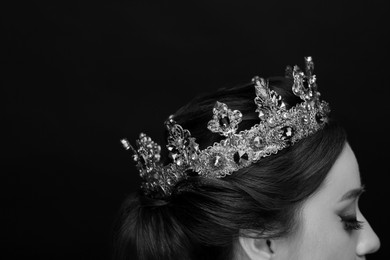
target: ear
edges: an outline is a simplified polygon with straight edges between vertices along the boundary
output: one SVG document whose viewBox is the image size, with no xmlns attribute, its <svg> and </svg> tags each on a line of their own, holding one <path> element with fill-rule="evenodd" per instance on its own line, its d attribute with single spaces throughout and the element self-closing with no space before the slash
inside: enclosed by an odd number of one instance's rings
<svg viewBox="0 0 390 260">
<path fill-rule="evenodd" d="M 251 260 L 269 260 L 273 258 L 272 242 L 271 240 L 264 239 L 258 238 L 254 238 L 242 236 L 239 237 L 239 242 L 243 251 L 244 251 L 249 258 Z"/>
</svg>

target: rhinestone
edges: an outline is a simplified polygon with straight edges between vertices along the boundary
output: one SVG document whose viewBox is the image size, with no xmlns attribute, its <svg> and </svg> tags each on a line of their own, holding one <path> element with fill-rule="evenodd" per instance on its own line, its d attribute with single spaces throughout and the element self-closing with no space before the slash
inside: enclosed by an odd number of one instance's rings
<svg viewBox="0 0 390 260">
<path fill-rule="evenodd" d="M 213 162 L 213 166 L 218 167 L 222 165 L 221 160 L 222 162 L 221 157 L 220 155 L 216 155 L 214 158 Z"/>
<path fill-rule="evenodd" d="M 324 113 L 323 115 L 321 112 L 317 112 L 315 116 L 316 121 L 319 125 L 320 124 L 324 123 L 325 119 Z"/>
<path fill-rule="evenodd" d="M 243 160 L 247 161 L 249 158 L 247 153 L 243 153 L 240 157 L 240 153 L 238 151 L 234 153 L 233 158 L 236 164 L 238 165 L 242 163 L 242 159 Z"/>
<path fill-rule="evenodd" d="M 239 165 L 240 159 L 240 157 L 238 152 L 235 152 L 233 158 L 237 165 L 238 163 Z"/>
<path fill-rule="evenodd" d="M 176 164 L 179 166 L 181 166 L 183 163 L 182 159 L 178 158 L 180 159 L 176 160 Z"/>
<path fill-rule="evenodd" d="M 294 133 L 294 129 L 290 126 L 283 126 L 285 127 L 281 128 L 282 132 L 282 138 L 283 140 L 287 140 L 287 141 L 291 139 Z"/>
<path fill-rule="evenodd" d="M 308 117 L 305 115 L 301 118 L 301 123 L 303 124 L 307 124 L 309 121 Z"/>
<path fill-rule="evenodd" d="M 214 132 L 214 133 L 219 131 L 219 127 L 218 123 L 213 120 L 211 121 L 209 121 L 208 125 L 208 129 L 213 132 Z"/>
<path fill-rule="evenodd" d="M 139 156 L 139 160 L 144 167 L 146 164 L 146 162 L 144 156 Z"/>
<path fill-rule="evenodd" d="M 265 115 L 263 111 L 259 111 L 259 117 L 261 120 L 265 120 Z"/>
<path fill-rule="evenodd" d="M 262 147 L 263 142 L 261 138 L 258 136 L 256 136 L 253 140 L 253 145 L 258 148 Z"/>
<path fill-rule="evenodd" d="M 170 151 L 169 156 L 170 157 L 174 160 L 175 160 L 179 153 L 179 150 L 174 146 L 168 146 L 168 150 Z"/>
<path fill-rule="evenodd" d="M 221 127 L 226 128 L 230 125 L 230 121 L 228 117 L 229 116 L 223 116 L 225 117 L 221 117 L 219 120 L 219 123 Z"/>
</svg>

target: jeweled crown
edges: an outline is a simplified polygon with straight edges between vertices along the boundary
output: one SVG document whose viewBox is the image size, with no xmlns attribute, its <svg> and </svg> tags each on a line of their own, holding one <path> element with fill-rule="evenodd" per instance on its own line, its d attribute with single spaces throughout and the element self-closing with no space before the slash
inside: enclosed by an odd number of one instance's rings
<svg viewBox="0 0 390 260">
<path fill-rule="evenodd" d="M 217 101 L 213 109 L 213 116 L 206 127 L 211 131 L 221 135 L 226 138 L 202 150 L 188 131 L 175 122 L 173 116 L 169 117 L 165 124 L 168 131 L 167 147 L 172 163 L 164 166 L 160 161 L 160 155 L 161 147 L 142 132 L 136 142 L 137 148 L 132 147 L 126 139 L 120 140 L 125 148 L 132 151 L 134 161 L 143 180 L 141 187 L 146 195 L 162 198 L 170 196 L 176 183 L 189 177 L 189 172 L 194 172 L 205 178 L 222 178 L 240 169 L 257 162 L 262 158 L 276 153 L 281 150 L 314 133 L 325 126 L 328 120 L 329 108 L 328 103 L 320 100 L 320 94 L 317 89 L 316 78 L 313 74 L 314 64 L 311 57 L 305 57 L 305 73 L 300 70 L 298 66 L 286 68 L 286 77 L 292 77 L 294 82 L 292 88 L 293 93 L 300 98 L 302 102 L 288 109 L 280 96 L 268 87 L 268 83 L 263 79 L 257 76 L 252 79 L 256 93 L 255 102 L 260 121 L 249 129 L 237 133 L 238 126 L 242 119 L 241 111 L 229 109 L 226 104 Z"/>
</svg>

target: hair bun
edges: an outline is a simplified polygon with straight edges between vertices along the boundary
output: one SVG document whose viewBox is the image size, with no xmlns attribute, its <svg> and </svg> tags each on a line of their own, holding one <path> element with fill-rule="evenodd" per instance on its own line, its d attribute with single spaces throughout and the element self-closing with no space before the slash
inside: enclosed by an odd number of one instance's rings
<svg viewBox="0 0 390 260">
<path fill-rule="evenodd" d="M 142 194 L 138 194 L 140 202 L 141 205 L 145 207 L 159 207 L 166 206 L 168 203 L 169 205 L 169 200 L 164 199 L 160 198 L 154 198 L 144 195 L 146 194 L 140 193 Z"/>
</svg>

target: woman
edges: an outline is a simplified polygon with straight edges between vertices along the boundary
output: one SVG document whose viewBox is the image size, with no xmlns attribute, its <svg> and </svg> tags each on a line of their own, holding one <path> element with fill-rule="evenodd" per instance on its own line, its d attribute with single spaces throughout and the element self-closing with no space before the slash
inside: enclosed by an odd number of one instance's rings
<svg viewBox="0 0 390 260">
<path fill-rule="evenodd" d="M 277 77 L 264 80 L 255 76 L 251 84 L 230 89 L 223 89 L 212 94 L 199 97 L 183 107 L 167 120 L 168 156 L 166 164 L 160 163 L 160 147 L 143 133 L 134 149 L 126 140 L 122 140 L 125 148 L 131 150 L 143 181 L 140 191 L 132 196 L 124 203 L 116 236 L 116 259 L 134 259 L 134 254 L 140 259 L 215 259 L 248 260 L 269 259 L 282 260 L 361 259 L 379 249 L 381 243 L 358 207 L 358 199 L 364 189 L 361 183 L 357 161 L 347 141 L 344 130 L 330 118 L 328 104 L 321 100 L 312 71 L 314 67 L 311 57 L 307 57 L 305 74 L 297 67 L 286 69 L 286 77 Z"/>
</svg>

